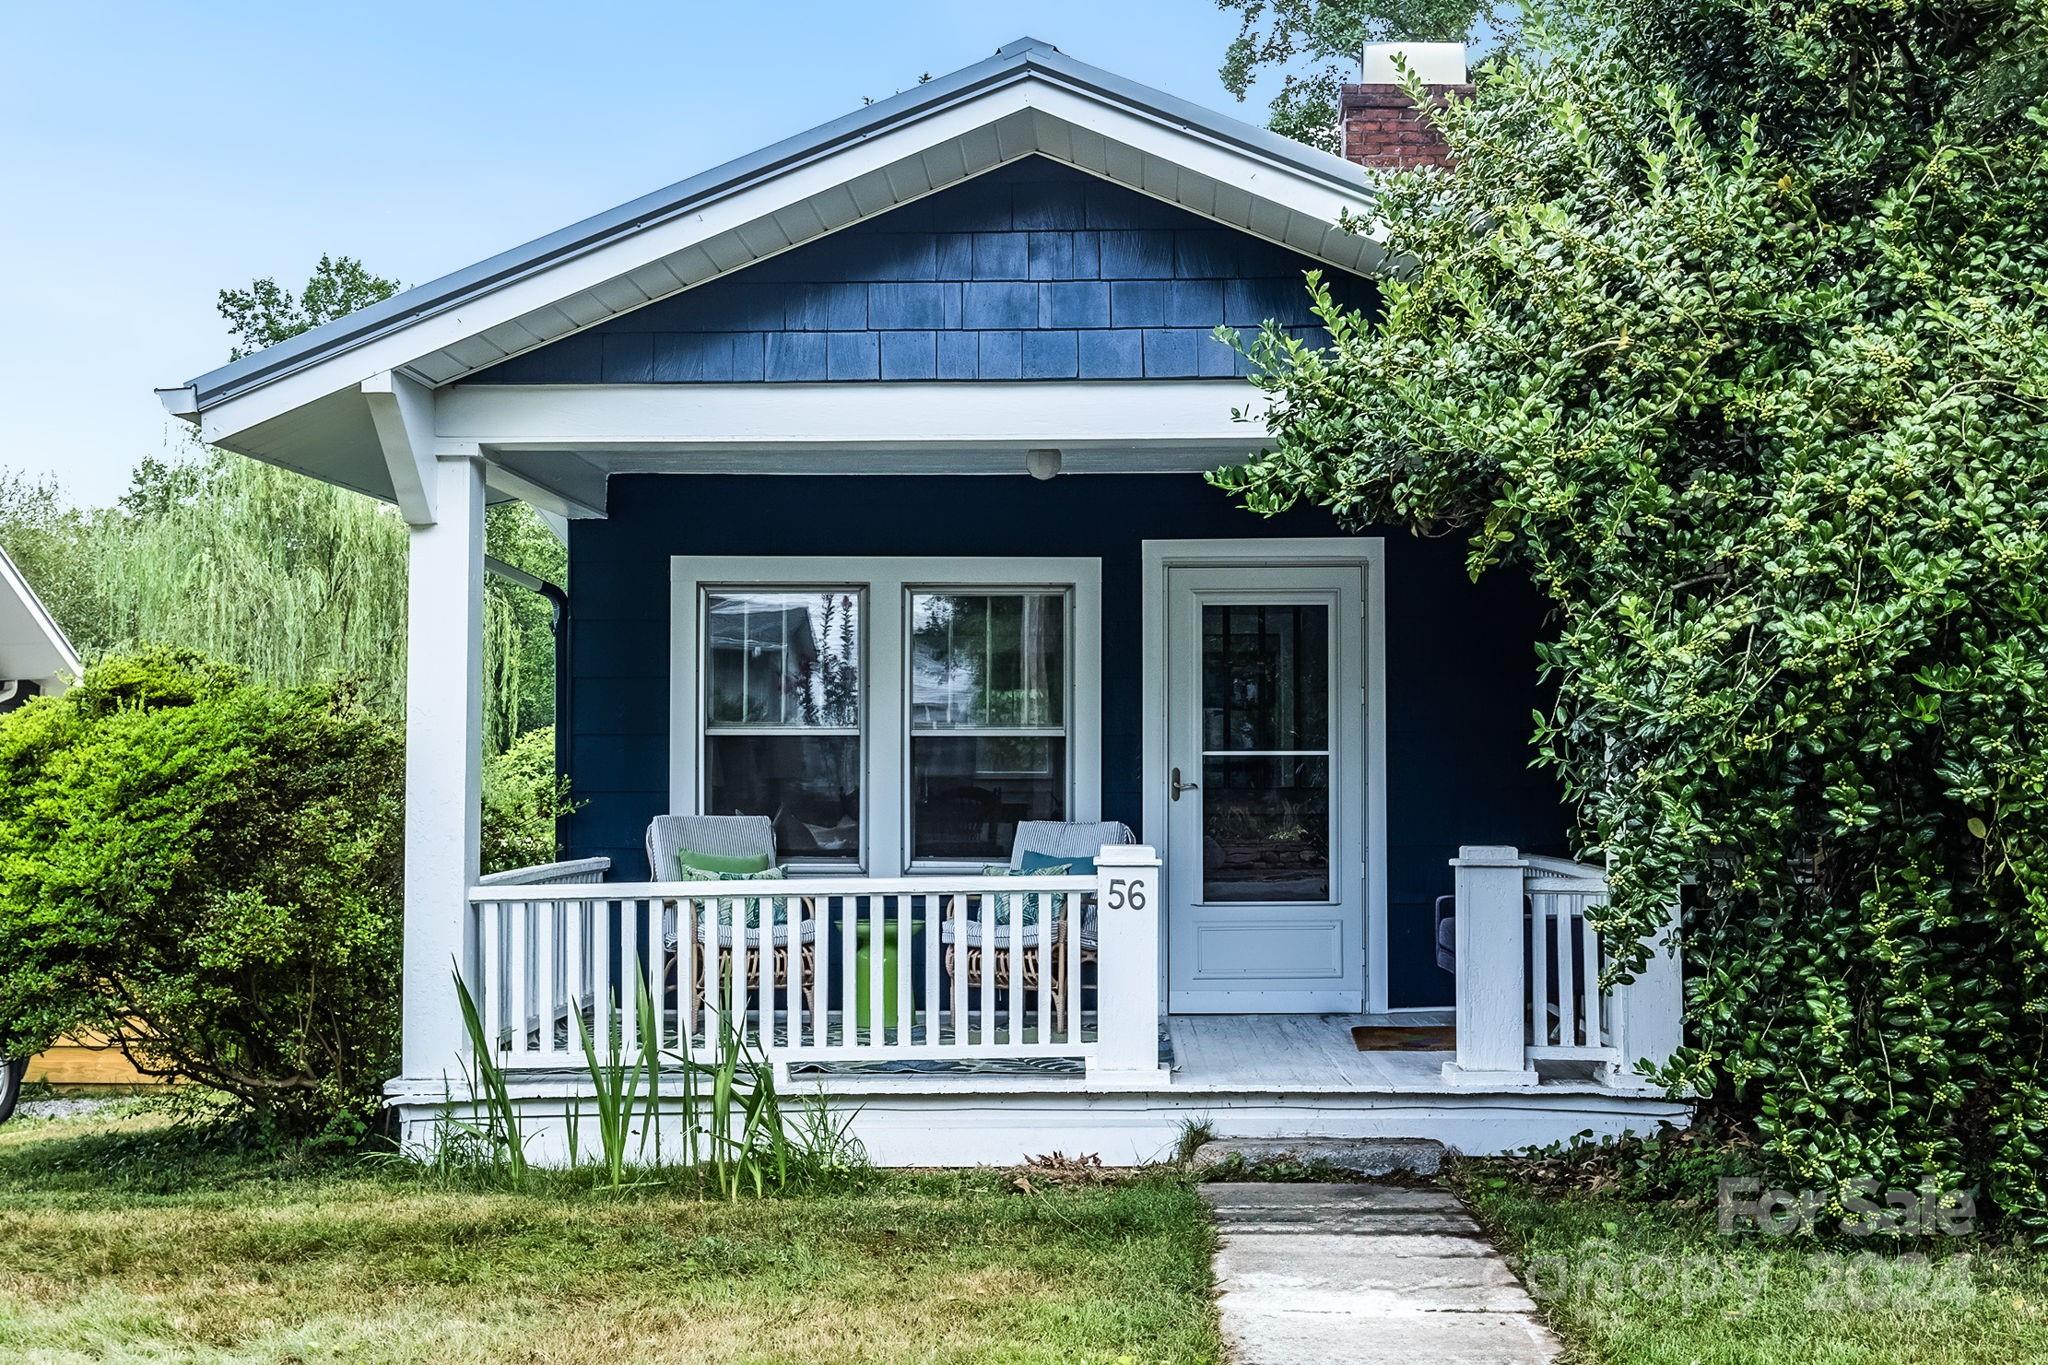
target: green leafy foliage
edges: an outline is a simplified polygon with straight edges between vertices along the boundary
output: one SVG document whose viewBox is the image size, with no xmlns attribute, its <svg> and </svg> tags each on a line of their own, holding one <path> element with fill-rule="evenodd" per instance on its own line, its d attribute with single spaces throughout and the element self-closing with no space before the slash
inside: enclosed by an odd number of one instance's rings
<svg viewBox="0 0 2048 1365">
<path fill-rule="evenodd" d="M 353 681 L 367 706 L 394 717 L 403 714 L 407 532 L 393 510 L 356 493 L 224 452 L 197 450 L 187 459 L 144 459 L 117 507 L 88 509 L 69 506 L 54 485 L 0 477 L 0 540 L 86 660 L 172 643 L 248 669 L 254 678 L 288 687 Z M 487 751 L 497 753 L 524 732 L 553 724 L 554 652 L 550 603 L 527 589 L 494 577 L 487 582 Z M 566 580 L 566 550 L 529 506 L 507 502 L 489 510 L 485 537 L 490 554 L 558 585 Z"/>
<path fill-rule="evenodd" d="M 148 1074 L 193 1081 L 225 1096 L 265 1136 L 351 1133 L 375 1112 L 379 1087 L 397 1068 L 403 765 L 400 735 L 341 688 L 273 689 L 189 652 L 163 650 L 99 662 L 74 689 L 0 718 L 0 937 L 10 948 L 0 971 L 0 1052 L 31 1052 L 81 1025 L 105 1032 Z"/>
<path fill-rule="evenodd" d="M 524 732 L 504 751 L 485 758 L 482 770 L 481 868 L 488 873 L 548 863 L 557 858 L 556 821 L 571 811 L 566 779 L 557 776 L 555 764 L 555 732 L 551 727 Z"/>
<path fill-rule="evenodd" d="M 1338 152 L 1339 85 L 1358 76 L 1361 48 L 1368 43 L 1399 40 L 1462 41 L 1491 6 L 1483 0 L 1217 0 L 1217 8 L 1239 14 L 1240 32 L 1227 49 L 1219 75 L 1226 89 L 1242 102 L 1258 79 L 1271 72 L 1279 72 L 1283 84 L 1270 103 L 1268 122 L 1273 131 L 1328 151 Z"/>
<path fill-rule="evenodd" d="M 1259 511 L 1310 498 L 1349 519 L 1468 534 L 1474 574 L 1502 564 L 1532 575 L 1554 609 L 1539 661 L 1558 698 L 1535 722 L 1539 757 L 1567 780 L 1590 853 L 1610 859 L 1615 896 L 1601 927 L 1631 939 L 1688 883 L 1689 1041 L 1667 1078 L 1735 1108 L 1756 1126 L 1763 1162 L 1796 1187 L 1980 1185 L 2022 1226 L 2048 1234 L 2048 575 L 2048 13 L 2035 2 L 1763 4 L 1756 0 L 1600 0 L 1532 14 L 1525 36 L 1442 121 L 1459 168 L 1398 176 L 1379 201 L 1401 274 L 1373 319 L 1322 306 L 1336 344 L 1320 354 L 1270 332 L 1253 343 L 1274 449 L 1218 480 Z"/>
<path fill-rule="evenodd" d="M 246 290 L 223 289 L 218 296 L 218 311 L 227 321 L 238 339 L 230 358 L 238 359 L 398 293 L 399 283 L 372 274 L 355 257 L 322 255 L 306 285 L 296 294 L 269 276 L 254 281 Z"/>
</svg>

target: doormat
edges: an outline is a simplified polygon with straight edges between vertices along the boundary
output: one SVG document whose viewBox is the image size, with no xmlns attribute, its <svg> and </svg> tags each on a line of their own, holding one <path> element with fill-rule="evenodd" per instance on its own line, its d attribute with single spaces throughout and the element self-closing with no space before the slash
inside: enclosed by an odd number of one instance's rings
<svg viewBox="0 0 2048 1365">
<path fill-rule="evenodd" d="M 1360 1051 L 1455 1051 L 1455 1026 L 1392 1027 L 1360 1025 L 1352 1027 L 1350 1031 L 1355 1047 Z"/>
</svg>

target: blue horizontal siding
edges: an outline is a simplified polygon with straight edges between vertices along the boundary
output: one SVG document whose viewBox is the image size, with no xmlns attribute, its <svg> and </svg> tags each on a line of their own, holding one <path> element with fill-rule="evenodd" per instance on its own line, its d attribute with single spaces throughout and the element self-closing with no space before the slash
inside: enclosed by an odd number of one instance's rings
<svg viewBox="0 0 2048 1365">
<path fill-rule="evenodd" d="M 1042 158 L 1028 158 L 824 239 L 497 365 L 469 383 L 691 383 L 751 381 L 1200 378 L 1244 373 L 1232 349 L 1205 336 L 1219 326 L 1250 329 L 1270 319 L 1315 343 L 1326 337 L 1309 308 L 1302 273 L 1321 268 L 1341 300 L 1357 307 L 1373 306 L 1373 286 L 1301 255 Z M 1029 342 L 1031 332 L 1080 334 Z M 1151 337 L 1155 329 L 1206 335 Z"/>
<path fill-rule="evenodd" d="M 633 475 L 611 480 L 608 520 L 571 522 L 570 583 L 574 670 L 566 740 L 574 812 L 565 823 L 570 856 L 612 856 L 622 879 L 644 875 L 641 839 L 648 821 L 667 807 L 669 720 L 669 560 L 675 555 L 927 556 L 1085 556 L 1102 561 L 1102 802 L 1105 815 L 1141 827 L 1141 545 L 1147 539 L 1297 537 L 1343 534 L 1324 511 L 1302 507 L 1270 520 L 1246 515 L 1194 475 L 1068 475 L 1045 482 L 1006 476 L 909 477 Z M 1449 1004 L 1452 982 L 1433 965 L 1431 902 L 1451 890 L 1449 861 L 1459 843 L 1500 843 L 1540 850 L 1565 849 L 1565 816 L 1553 783 L 1527 766 L 1529 713 L 1545 704 L 1534 677 L 1541 602 L 1525 582 L 1501 573 L 1470 583 L 1456 538 L 1428 540 L 1385 532 L 1390 990 L 1395 1006 Z M 1080 343 L 1128 344 L 1118 333 L 1082 333 Z"/>
</svg>

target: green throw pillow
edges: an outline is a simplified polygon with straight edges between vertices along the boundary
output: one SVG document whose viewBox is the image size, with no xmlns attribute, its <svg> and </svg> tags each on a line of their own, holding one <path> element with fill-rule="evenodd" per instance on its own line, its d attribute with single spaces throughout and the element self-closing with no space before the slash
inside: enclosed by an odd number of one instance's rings
<svg viewBox="0 0 2048 1365">
<path fill-rule="evenodd" d="M 708 874 L 731 873 L 757 873 L 770 870 L 774 866 L 772 856 L 768 853 L 737 855 L 725 855 L 695 851 L 685 848 L 678 853 L 678 862 L 686 870 L 693 869 Z"/>
<path fill-rule="evenodd" d="M 721 870 L 692 865 L 686 861 L 680 865 L 681 879 L 687 882 L 717 881 L 726 882 L 786 880 L 786 870 L 778 866 L 744 871 Z M 723 898 L 718 901 L 719 922 L 722 927 L 731 928 L 736 905 L 744 904 L 746 925 L 750 928 L 759 928 L 761 898 L 749 898 L 744 901 Z M 782 925 L 788 922 L 788 897 L 776 896 L 771 901 L 773 924 Z"/>
<path fill-rule="evenodd" d="M 1095 876 L 1097 871 L 1095 860 L 1090 857 L 1063 857 L 1027 850 L 1021 854 L 1019 872 L 1029 875 L 1076 875 Z"/>
<path fill-rule="evenodd" d="M 1018 922 L 1025 926 L 1035 925 L 1039 920 L 1042 896 L 1038 893 L 1026 893 L 1018 895 L 1005 893 L 994 896 L 993 924 L 1006 926 L 1010 921 L 1013 901 L 1022 901 Z M 986 865 L 979 870 L 982 876 L 1064 876 L 1069 874 L 1069 865 L 1060 863 L 1026 869 L 1014 869 L 1006 865 Z"/>
</svg>

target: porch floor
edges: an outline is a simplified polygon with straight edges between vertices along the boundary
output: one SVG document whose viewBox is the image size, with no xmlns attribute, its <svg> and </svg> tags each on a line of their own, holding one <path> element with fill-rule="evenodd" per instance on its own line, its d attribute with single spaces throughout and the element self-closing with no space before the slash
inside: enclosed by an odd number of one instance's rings
<svg viewBox="0 0 2048 1365">
<path fill-rule="evenodd" d="M 1081 1068 L 967 1072 L 950 1063 L 942 1069 L 833 1071 L 790 1076 L 795 1093 L 832 1096 L 877 1165 L 1010 1164 L 1042 1151 L 1095 1152 L 1113 1165 L 1158 1161 L 1172 1153 L 1185 1125 L 1198 1122 L 1220 1137 L 1422 1137 L 1471 1153 L 1493 1153 L 1568 1139 L 1579 1133 L 1649 1132 L 1662 1122 L 1684 1123 L 1685 1105 L 1608 1086 L 1592 1075 L 1547 1074 L 1540 1087 L 1501 1088 L 1451 1086 L 1441 1072 L 1451 1053 L 1440 1049 L 1360 1052 L 1351 1040 L 1352 1027 L 1441 1027 L 1448 1015 L 1173 1015 L 1166 1022 L 1173 1070 L 1096 1087 Z M 523 1071 L 512 1078 L 515 1098 L 542 1113 L 589 1094 L 589 1079 L 576 1070 Z M 448 1087 L 439 1080 L 395 1083 L 388 1089 L 406 1124 L 432 1124 L 448 1105 Z M 560 1131 L 535 1148 L 541 1159 L 561 1160 Z"/>
<path fill-rule="evenodd" d="M 1350 1033 L 1355 1026 L 1434 1028 L 1453 1023 L 1452 1010 L 1393 1014 L 1171 1015 L 1168 1024 L 1175 1060 L 1173 1085 L 1217 1090 L 1295 1088 L 1377 1091 L 1444 1088 L 1440 1068 L 1454 1054 L 1440 1050 L 1360 1051 Z"/>
</svg>

